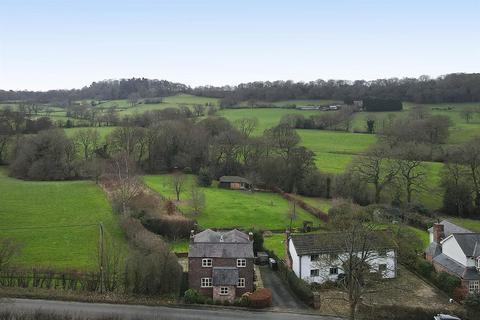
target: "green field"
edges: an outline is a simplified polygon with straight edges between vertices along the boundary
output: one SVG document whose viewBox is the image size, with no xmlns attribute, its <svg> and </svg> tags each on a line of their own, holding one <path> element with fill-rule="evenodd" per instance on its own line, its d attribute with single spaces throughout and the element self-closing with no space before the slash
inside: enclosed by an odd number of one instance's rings
<svg viewBox="0 0 480 320">
<path fill-rule="evenodd" d="M 275 233 L 277 234 L 273 234 L 269 237 L 264 237 L 264 248 L 273 251 L 280 259 L 284 258 L 286 253 L 285 250 L 285 234 L 281 233 Z"/>
<path fill-rule="evenodd" d="M 82 269 L 93 269 L 96 265 L 97 247 L 99 236 L 99 223 L 103 222 L 107 234 L 113 238 L 122 248 L 126 248 L 124 239 L 116 218 L 103 191 L 93 183 L 85 181 L 61 182 L 33 182 L 19 180 L 7 177 L 5 168 L 0 168 L 0 193 L 1 197 L 0 216 L 0 238 L 12 238 L 18 241 L 22 247 L 21 255 L 13 262 L 20 265 L 31 267 L 51 267 L 59 269 L 69 268 Z"/>
<path fill-rule="evenodd" d="M 100 138 L 104 142 L 106 138 L 116 127 L 96 127 L 92 129 L 96 130 L 99 134 Z M 75 128 L 65 128 L 64 130 L 67 136 L 67 137 L 72 138 L 78 131 L 90 129 L 91 128 L 82 128 L 79 127 Z"/>
<path fill-rule="evenodd" d="M 221 189 L 213 185 L 210 187 L 200 189 L 204 192 L 205 198 L 205 207 L 204 212 L 197 216 L 192 216 L 187 213 L 188 216 L 198 221 L 201 227 L 206 228 L 222 228 L 226 229 L 237 228 L 246 229 L 254 227 L 258 229 L 269 230 L 283 230 L 289 225 L 290 221 L 287 215 L 289 206 L 288 202 L 277 194 L 272 193 L 258 192 L 253 193 L 249 192 Z M 170 179 L 168 175 L 152 175 L 144 177 L 146 184 L 151 188 L 162 195 L 171 199 L 175 198 L 173 188 L 170 183 Z M 317 225 L 321 222 L 302 209 L 297 209 L 297 218 L 293 221 L 293 225 L 297 227 L 302 225 L 304 220 L 311 220 Z M 189 211 L 185 202 L 189 199 L 189 188 L 186 187 L 180 198 L 182 202 L 179 207 L 185 212 Z"/>
</svg>

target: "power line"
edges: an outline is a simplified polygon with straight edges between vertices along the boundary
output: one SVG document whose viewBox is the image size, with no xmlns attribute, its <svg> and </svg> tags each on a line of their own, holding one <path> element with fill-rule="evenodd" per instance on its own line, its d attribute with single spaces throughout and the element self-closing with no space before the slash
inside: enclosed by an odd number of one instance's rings
<svg viewBox="0 0 480 320">
<path fill-rule="evenodd" d="M 89 227 L 98 226 L 98 224 L 78 224 L 76 225 L 69 225 L 49 226 L 42 226 L 28 227 L 24 227 L 4 228 L 0 228 L 0 231 L 22 230 L 39 229 L 52 229 L 61 228 L 80 227 Z"/>
</svg>

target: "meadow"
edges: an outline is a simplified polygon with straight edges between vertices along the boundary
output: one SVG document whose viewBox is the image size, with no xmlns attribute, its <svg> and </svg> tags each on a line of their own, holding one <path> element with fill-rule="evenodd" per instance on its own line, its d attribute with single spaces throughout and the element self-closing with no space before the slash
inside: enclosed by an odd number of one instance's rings
<svg viewBox="0 0 480 320">
<path fill-rule="evenodd" d="M 107 237 L 126 250 L 126 244 L 117 220 L 103 191 L 91 181 L 39 182 L 24 181 L 8 177 L 5 168 L 0 168 L 0 193 L 1 197 L 0 216 L 0 238 L 14 238 L 21 246 L 20 254 L 13 263 L 27 267 L 50 267 L 58 269 L 92 269 L 96 268 L 99 237 L 99 224 L 103 223 Z"/>
<path fill-rule="evenodd" d="M 289 202 L 277 194 L 264 192 L 254 192 L 220 189 L 215 184 L 210 187 L 202 188 L 201 189 L 205 196 L 205 207 L 202 213 L 195 215 L 188 213 L 188 201 L 190 198 L 190 187 L 186 186 L 181 194 L 179 207 L 188 216 L 197 221 L 202 228 L 220 228 L 224 229 L 237 228 L 247 229 L 252 228 L 267 230 L 283 230 L 290 225 L 290 220 L 288 216 Z M 144 177 L 144 181 L 150 188 L 163 196 L 171 199 L 175 199 L 175 195 L 171 184 L 169 175 L 149 175 Z M 297 208 L 297 217 L 293 221 L 293 226 L 298 227 L 302 226 L 304 220 L 313 221 L 315 225 L 320 225 L 320 221 L 302 209 Z M 191 180 L 193 176 L 189 176 Z"/>
</svg>

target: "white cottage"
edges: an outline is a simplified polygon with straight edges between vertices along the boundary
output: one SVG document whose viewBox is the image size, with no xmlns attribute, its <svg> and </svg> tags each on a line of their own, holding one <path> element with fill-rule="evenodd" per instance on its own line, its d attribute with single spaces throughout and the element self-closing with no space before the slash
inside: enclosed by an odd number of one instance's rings
<svg viewBox="0 0 480 320">
<path fill-rule="evenodd" d="M 327 281 L 335 281 L 344 272 L 342 268 L 342 261 L 346 261 L 347 254 L 344 252 L 345 247 L 341 245 L 345 234 L 338 232 L 332 233 L 308 234 L 287 234 L 286 251 L 287 249 L 287 263 L 299 278 L 311 283 L 323 283 Z M 371 272 L 377 272 L 384 278 L 392 278 L 396 277 L 396 245 L 387 237 L 379 236 L 374 249 L 368 253 L 369 258 L 367 262 L 371 268 Z M 338 243 L 338 246 L 332 245 L 332 243 Z"/>
</svg>

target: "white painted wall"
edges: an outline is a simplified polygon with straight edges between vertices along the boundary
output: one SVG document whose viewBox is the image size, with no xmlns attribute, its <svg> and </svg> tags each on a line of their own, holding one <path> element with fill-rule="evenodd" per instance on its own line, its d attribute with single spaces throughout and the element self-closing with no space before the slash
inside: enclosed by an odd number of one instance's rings
<svg viewBox="0 0 480 320">
<path fill-rule="evenodd" d="M 433 232 L 429 232 L 429 243 L 435 242 L 434 241 L 433 238 L 434 240 L 433 236 Z"/>
<path fill-rule="evenodd" d="M 341 257 L 337 260 L 333 261 L 329 258 L 329 255 L 320 255 L 319 260 L 317 261 L 311 261 L 311 255 L 305 255 L 298 257 L 292 241 L 289 241 L 289 248 L 292 259 L 292 268 L 296 275 L 308 282 L 323 283 L 327 281 L 335 281 L 338 277 L 338 274 L 345 273 L 341 270 L 342 260 L 346 260 L 345 257 Z M 396 254 L 395 250 L 388 250 L 386 256 L 376 256 L 372 255 L 369 262 L 372 272 L 378 272 L 380 264 L 386 264 L 386 270 L 382 276 L 385 278 L 392 278 L 396 277 Z M 330 275 L 330 267 L 337 267 L 339 271 L 337 275 Z M 312 269 L 319 269 L 319 276 L 311 277 L 310 275 Z"/>
<path fill-rule="evenodd" d="M 456 240 L 454 236 L 449 236 L 443 241 L 442 242 L 442 253 L 446 255 L 450 258 L 456 261 L 464 266 L 467 266 L 467 258 Z"/>
</svg>

